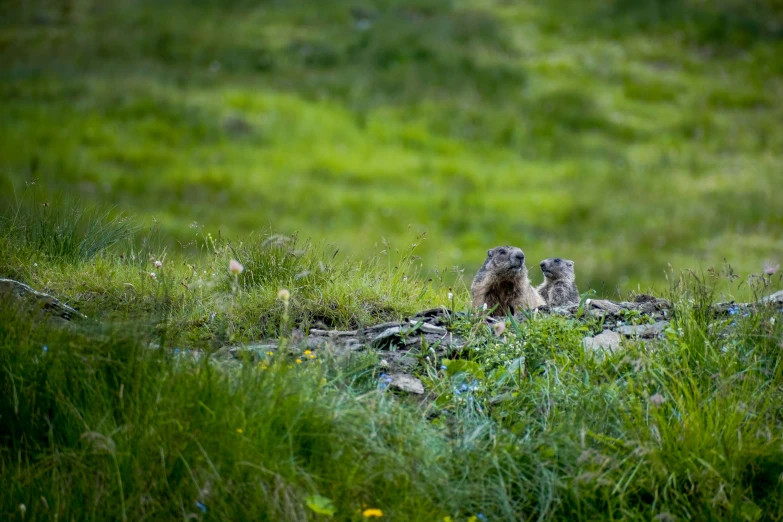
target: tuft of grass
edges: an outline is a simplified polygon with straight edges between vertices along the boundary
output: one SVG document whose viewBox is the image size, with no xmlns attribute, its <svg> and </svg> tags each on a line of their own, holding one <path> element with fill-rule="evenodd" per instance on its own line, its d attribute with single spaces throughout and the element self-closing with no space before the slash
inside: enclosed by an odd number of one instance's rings
<svg viewBox="0 0 783 522">
<path fill-rule="evenodd" d="M 106 209 L 95 206 L 86 208 L 82 203 L 65 197 L 59 197 L 44 201 L 26 201 L 24 197 L 0 215 L 0 230 L 4 236 L 3 240 L 21 243 L 27 248 L 52 263 L 64 263 L 87 262 L 111 249 L 116 244 L 128 238 L 135 230 L 133 222 L 127 217 L 110 208 Z"/>
</svg>

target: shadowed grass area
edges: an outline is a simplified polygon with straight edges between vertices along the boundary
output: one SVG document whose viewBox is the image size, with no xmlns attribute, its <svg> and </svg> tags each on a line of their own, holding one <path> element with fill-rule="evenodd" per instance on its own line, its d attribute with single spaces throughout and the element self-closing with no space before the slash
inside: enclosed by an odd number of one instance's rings
<svg viewBox="0 0 783 522">
<path fill-rule="evenodd" d="M 641 343 L 602 357 L 583 349 L 581 336 L 601 327 L 596 323 L 541 316 L 509 327 L 501 339 L 472 314 L 458 320 L 456 329 L 473 333 L 460 359 L 423 358 L 417 371 L 430 393 L 422 402 L 387 391 L 373 351 L 337 358 L 319 350 L 311 358 L 287 351 L 232 363 L 210 356 L 211 350 L 172 349 L 180 328 L 172 312 L 154 327 L 138 322 L 87 323 L 63 329 L 4 302 L 0 308 L 0 509 L 5 519 L 157 519 L 363 520 L 365 510 L 380 510 L 387 520 L 513 520 L 682 519 L 782 520 L 783 462 L 782 318 L 780 310 L 760 309 L 724 320 L 705 314 L 714 292 L 701 282 L 686 278 L 673 290 L 678 303 L 665 339 L 652 351 Z M 253 285 L 278 285 L 302 268 L 297 260 L 281 261 L 273 249 L 266 260 L 247 258 L 243 288 L 236 307 Z M 384 266 L 362 266 L 367 277 L 388 282 Z M 171 302 L 158 293 L 146 306 L 171 312 Z M 287 341 L 291 326 L 284 318 L 278 333 Z M 136 321 L 144 315 L 144 304 L 132 301 Z M 292 292 L 292 304 L 308 291 L 304 284 Z M 406 287 L 400 278 L 392 287 Z"/>
<path fill-rule="evenodd" d="M 389 2 L 125 2 L 73 2 L 8 2 L 0 33 L 0 51 L 6 65 L 0 75 L 0 182 L 3 191 L 32 178 L 51 192 L 64 191 L 90 201 L 115 204 L 158 219 L 167 236 L 187 241 L 193 221 L 227 237 L 267 228 L 305 238 L 327 236 L 346 252 L 366 256 L 383 237 L 398 245 L 426 231 L 428 239 L 419 248 L 425 267 L 462 265 L 474 271 L 489 246 L 519 244 L 533 260 L 556 255 L 576 260 L 578 285 L 600 289 L 607 295 L 641 286 L 665 287 L 664 269 L 716 266 L 727 260 L 744 272 L 756 271 L 765 258 L 781 258 L 782 221 L 776 183 L 782 160 L 780 10 L 771 2 L 647 0 L 640 2 L 449 2 L 444 0 Z"/>
</svg>

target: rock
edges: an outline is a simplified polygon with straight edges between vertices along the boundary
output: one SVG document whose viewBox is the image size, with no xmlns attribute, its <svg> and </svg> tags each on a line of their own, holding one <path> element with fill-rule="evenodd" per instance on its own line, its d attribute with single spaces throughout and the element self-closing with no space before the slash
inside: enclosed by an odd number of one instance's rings
<svg viewBox="0 0 783 522">
<path fill-rule="evenodd" d="M 311 336 L 318 336 L 341 337 L 352 337 L 357 335 L 357 331 L 353 330 L 353 331 L 326 330 L 321 330 L 312 328 L 310 331 Z"/>
<path fill-rule="evenodd" d="M 308 349 L 316 349 L 321 348 L 329 344 L 329 338 L 321 336 L 308 336 L 305 340 L 305 344 Z"/>
<path fill-rule="evenodd" d="M 647 294 L 638 294 L 633 298 L 633 302 L 638 303 L 653 302 L 657 300 L 655 297 Z"/>
<path fill-rule="evenodd" d="M 26 284 L 10 279 L 0 279 L 0 304 L 7 304 L 14 302 L 21 304 L 23 303 L 30 307 L 38 309 L 51 316 L 58 317 L 68 321 L 86 318 L 86 316 L 52 296 L 35 290 Z"/>
<path fill-rule="evenodd" d="M 400 373 L 388 375 L 391 379 L 389 383 L 389 387 L 403 392 L 420 395 L 424 394 L 424 388 L 422 383 L 419 379 L 407 374 L 398 374 Z"/>
<path fill-rule="evenodd" d="M 391 351 L 383 355 L 389 372 L 393 373 L 396 372 L 403 373 L 412 371 L 419 364 L 419 358 L 408 350 L 402 350 L 398 351 Z"/>
<path fill-rule="evenodd" d="M 242 346 L 237 346 L 229 348 L 229 352 L 234 358 L 239 358 L 241 354 L 248 353 L 254 357 L 259 359 L 265 357 L 268 352 L 276 352 L 278 347 L 277 344 L 265 343 L 257 343 L 253 344 L 249 344 Z"/>
<path fill-rule="evenodd" d="M 376 347 L 390 343 L 396 338 L 399 338 L 404 329 L 400 326 L 392 326 L 394 327 L 387 328 L 377 335 L 375 337 L 372 341 L 371 344 Z"/>
<path fill-rule="evenodd" d="M 783 291 L 779 291 L 774 293 L 759 300 L 759 304 L 783 304 Z"/>
<path fill-rule="evenodd" d="M 421 345 L 425 340 L 428 345 L 435 345 L 444 343 L 453 344 L 453 338 L 449 334 L 448 330 L 426 323 L 418 323 L 416 327 L 412 325 L 408 327 L 404 326 L 394 326 L 387 328 L 375 336 L 370 343 L 375 348 L 384 348 L 392 346 L 412 348 Z"/>
<path fill-rule="evenodd" d="M 617 332 L 628 337 L 632 337 L 651 338 L 659 336 L 667 327 L 670 323 L 667 321 L 658 321 L 653 324 L 631 325 L 622 326 L 617 329 Z"/>
<path fill-rule="evenodd" d="M 606 350 L 613 352 L 619 348 L 622 338 L 618 333 L 608 330 L 607 330 L 593 337 L 585 337 L 582 341 L 585 350 L 595 351 Z"/>
<path fill-rule="evenodd" d="M 399 321 L 394 321 L 390 322 L 382 323 L 375 325 L 370 326 L 363 328 L 364 332 L 368 334 L 381 331 L 392 327 L 399 326 L 403 326 L 407 324 L 407 323 Z"/>
<path fill-rule="evenodd" d="M 622 308 L 618 304 L 611 301 L 605 300 L 590 300 L 587 307 L 592 310 L 595 309 L 599 310 L 604 311 L 610 314 L 615 314 L 619 313 Z"/>
<path fill-rule="evenodd" d="M 411 326 L 415 326 L 419 324 L 418 329 L 419 330 L 426 333 L 443 335 L 444 337 L 448 333 L 448 329 L 444 328 L 426 323 L 420 323 L 420 324 L 414 321 L 410 321 Z"/>
</svg>

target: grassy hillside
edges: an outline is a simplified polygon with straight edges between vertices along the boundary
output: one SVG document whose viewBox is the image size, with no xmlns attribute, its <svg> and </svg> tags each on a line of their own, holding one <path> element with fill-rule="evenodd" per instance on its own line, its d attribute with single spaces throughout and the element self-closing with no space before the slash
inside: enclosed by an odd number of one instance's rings
<svg viewBox="0 0 783 522">
<path fill-rule="evenodd" d="M 54 293 L 91 316 L 64 326 L 0 298 L 0 519 L 12 521 L 75 520 L 202 520 L 487 522 L 526 520 L 702 520 L 783 521 L 783 310 L 758 307 L 736 315 L 714 316 L 708 312 L 719 280 L 684 277 L 671 289 L 675 303 L 664 338 L 654 344 L 630 341 L 618 352 L 597 353 L 583 348 L 582 337 L 602 330 L 601 319 L 536 316 L 519 323 L 510 320 L 500 337 L 475 314 L 456 315 L 451 327 L 469 341 L 457 354 L 424 349 L 414 352 L 415 373 L 427 389 L 425 397 L 398 395 L 387 388 L 382 360 L 387 352 L 369 349 L 341 354 L 297 344 L 309 327 L 321 323 L 342 328 L 403 317 L 428 306 L 447 304 L 466 312 L 467 289 L 454 287 L 451 301 L 445 284 L 418 278 L 411 254 L 334 260 L 333 249 L 274 237 L 245 237 L 233 243 L 199 235 L 200 256 L 160 243 L 154 230 L 96 213 L 41 206 L 0 219 L 0 276 L 12 276 Z M 261 337 L 279 339 L 278 351 L 226 361 L 223 346 Z M 780 276 L 756 279 L 755 291 L 764 294 L 780 288 Z M 241 275 L 228 272 L 231 257 L 245 264 Z"/>
<path fill-rule="evenodd" d="M 499 244 L 521 245 L 532 261 L 555 255 L 576 260 L 579 285 L 609 293 L 650 286 L 665 287 L 664 269 L 719 265 L 726 259 L 742 273 L 758 270 L 764 258 L 783 259 L 783 206 L 779 205 L 783 142 L 783 55 L 781 6 L 775 1 L 616 0 L 612 2 L 564 0 L 510 2 L 478 0 L 315 1 L 171 1 L 7 0 L 0 5 L 0 183 L 5 203 L 33 179 L 43 189 L 119 206 L 145 218 L 155 217 L 168 238 L 192 241 L 194 222 L 216 236 L 237 238 L 253 230 L 331 240 L 344 251 L 366 257 L 383 249 L 384 237 L 403 251 L 426 232 L 419 248 L 425 270 L 478 266 L 487 248 Z"/>
</svg>

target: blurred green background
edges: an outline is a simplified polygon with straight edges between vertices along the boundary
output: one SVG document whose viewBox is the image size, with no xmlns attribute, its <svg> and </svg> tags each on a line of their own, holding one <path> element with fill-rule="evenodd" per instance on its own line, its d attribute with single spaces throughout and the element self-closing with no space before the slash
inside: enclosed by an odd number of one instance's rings
<svg viewBox="0 0 783 522">
<path fill-rule="evenodd" d="M 25 191 L 25 182 L 92 202 L 117 206 L 145 219 L 156 218 L 173 242 L 193 239 L 193 223 L 230 238 L 268 231 L 333 242 L 344 251 L 364 256 L 385 247 L 406 249 L 426 232 L 419 252 L 425 270 L 463 267 L 468 279 L 492 246 L 511 243 L 526 250 L 534 282 L 539 282 L 538 260 L 555 255 L 575 260 L 580 287 L 593 287 L 605 294 L 666 285 L 665 270 L 719 266 L 726 260 L 742 273 L 760 270 L 764 259 L 783 261 L 783 0 L 727 0 L 349 0 L 183 1 L 1 0 L 0 7 L 0 181 L 4 206 Z"/>
</svg>

